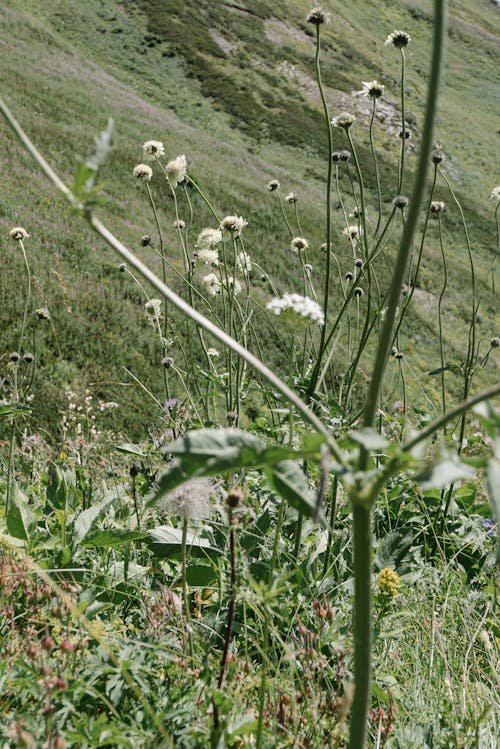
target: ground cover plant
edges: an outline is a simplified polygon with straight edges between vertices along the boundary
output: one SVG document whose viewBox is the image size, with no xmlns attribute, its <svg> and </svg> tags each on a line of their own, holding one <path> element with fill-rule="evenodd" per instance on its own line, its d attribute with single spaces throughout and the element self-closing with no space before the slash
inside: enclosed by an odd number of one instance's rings
<svg viewBox="0 0 500 749">
<path fill-rule="evenodd" d="M 72 181 L 60 179 L 3 101 L 1 112 L 26 151 L 69 205 L 71 222 L 84 222 L 117 253 L 116 270 L 123 292 L 140 298 L 149 350 L 162 376 L 150 383 L 139 370 L 126 366 L 127 375 L 156 414 L 139 439 L 114 432 L 110 419 L 120 400 L 96 399 L 89 389 L 68 387 L 56 437 L 31 434 L 38 362 L 45 345 L 65 346 L 47 306 L 34 307 L 32 261 L 37 228 L 13 225 L 9 238 L 21 261 L 19 319 L 11 350 L 6 351 L 1 411 L 5 437 L 1 565 L 2 649 L 0 672 L 4 746 L 360 747 L 367 746 L 495 746 L 499 725 L 496 517 L 500 501 L 498 385 L 493 374 L 500 341 L 492 326 L 484 336 L 477 317 L 494 309 L 499 189 L 491 189 L 491 229 L 495 239 L 480 281 L 466 212 L 446 170 L 446 151 L 436 142 L 435 123 L 446 32 L 446 3 L 436 1 L 432 17 L 433 38 L 426 101 L 418 142 L 409 149 L 406 80 L 411 33 L 396 29 L 386 35 L 388 58 L 398 71 L 400 95 L 392 171 L 381 168 L 377 144 L 377 108 L 382 105 L 385 85 L 376 80 L 359 83 L 371 111 L 366 134 L 351 111 L 330 111 L 322 75 L 322 40 L 330 15 L 313 7 L 303 22 L 315 41 L 316 59 L 311 59 L 322 107 L 313 125 L 322 128 L 324 155 L 323 222 L 308 233 L 299 197 L 276 177 L 262 181 L 273 219 L 288 240 L 288 284 L 268 266 L 266 252 L 250 252 L 251 206 L 242 201 L 229 213 L 212 198 L 209 181 L 191 171 L 190 158 L 144 132 L 142 154 L 126 169 L 151 212 L 140 242 L 155 260 L 152 270 L 99 219 L 102 169 L 113 156 L 113 121 L 96 139 L 93 154 L 78 162 Z M 412 362 L 410 344 L 427 246 L 437 248 L 439 288 L 435 300 L 437 355 L 421 377 Z M 465 326 L 455 361 L 445 357 L 450 249 L 446 231 L 448 219 L 458 226 L 467 261 Z"/>
</svg>

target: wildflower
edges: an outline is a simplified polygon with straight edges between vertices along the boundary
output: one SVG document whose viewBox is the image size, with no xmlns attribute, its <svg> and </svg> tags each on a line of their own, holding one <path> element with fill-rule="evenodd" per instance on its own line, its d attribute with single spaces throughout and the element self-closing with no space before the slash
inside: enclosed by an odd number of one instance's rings
<svg viewBox="0 0 500 749">
<path fill-rule="evenodd" d="M 11 238 L 17 241 L 20 241 L 30 236 L 27 232 L 23 227 L 14 227 L 10 230 L 9 234 Z"/>
<path fill-rule="evenodd" d="M 10 361 L 15 363 L 19 361 L 20 357 L 20 354 L 17 352 L 15 351 L 9 354 L 9 359 Z"/>
<path fill-rule="evenodd" d="M 343 162 L 347 162 L 350 160 L 351 154 L 347 149 L 344 149 L 340 151 L 334 151 L 332 154 L 332 160 L 334 163 Z"/>
<path fill-rule="evenodd" d="M 145 307 L 147 314 L 153 318 L 159 319 L 161 312 L 161 299 L 154 298 L 149 300 L 149 301 L 145 303 Z"/>
<path fill-rule="evenodd" d="M 494 520 L 488 518 L 483 521 L 483 526 L 486 531 L 487 531 L 487 535 L 492 537 L 495 536 L 496 524 Z"/>
<path fill-rule="evenodd" d="M 394 354 L 394 356 L 397 360 L 401 360 L 404 358 L 404 354 L 402 352 L 398 351 Z"/>
<path fill-rule="evenodd" d="M 496 348 L 500 347 L 500 337 L 495 337 L 490 340 L 490 344 L 491 348 Z"/>
<path fill-rule="evenodd" d="M 36 308 L 35 313 L 36 315 L 39 320 L 50 320 L 51 316 L 49 311 L 47 307 Z"/>
<path fill-rule="evenodd" d="M 211 348 L 207 349 L 207 355 L 212 358 L 218 358 L 220 355 L 218 350 L 214 348 Z"/>
<path fill-rule="evenodd" d="M 431 159 L 432 163 L 437 164 L 443 163 L 442 162 L 446 159 L 445 155 L 443 151 L 439 149 L 434 149 L 431 154 Z"/>
<path fill-rule="evenodd" d="M 356 119 L 354 115 L 344 111 L 339 114 L 338 116 L 334 117 L 331 121 L 332 126 L 342 128 L 346 131 L 352 126 Z"/>
<path fill-rule="evenodd" d="M 149 246 L 151 242 L 151 238 L 147 235 L 144 235 L 141 239 L 141 245 L 145 247 L 145 246 Z"/>
<path fill-rule="evenodd" d="M 363 87 L 359 94 L 366 97 L 370 97 L 376 99 L 380 98 L 383 95 L 385 87 L 380 83 L 376 80 L 371 81 L 363 81 L 362 84 Z"/>
<path fill-rule="evenodd" d="M 354 263 L 355 267 L 359 268 L 363 267 L 363 260 L 360 258 L 356 258 Z"/>
<path fill-rule="evenodd" d="M 209 249 L 203 249 L 196 253 L 197 258 L 202 262 L 213 267 L 218 266 L 219 260 L 219 255 L 217 250 Z"/>
<path fill-rule="evenodd" d="M 24 362 L 27 364 L 31 364 L 34 360 L 35 357 L 34 356 L 31 352 L 26 352 L 23 357 Z"/>
<path fill-rule="evenodd" d="M 407 129 L 403 130 L 405 131 L 401 130 L 399 131 L 398 136 L 401 140 L 402 139 L 404 138 L 406 140 L 410 138 L 411 136 L 411 131 Z"/>
<path fill-rule="evenodd" d="M 246 275 L 252 271 L 252 265 L 250 255 L 243 251 L 238 254 L 237 259 L 237 266 L 239 271 L 245 275 Z"/>
<path fill-rule="evenodd" d="M 153 140 L 149 140 L 143 144 L 143 150 L 144 154 L 150 158 L 151 161 L 165 154 L 164 146 L 161 141 Z"/>
<path fill-rule="evenodd" d="M 304 264 L 304 271 L 309 274 L 312 272 L 313 268 L 314 267 L 310 264 Z"/>
<path fill-rule="evenodd" d="M 362 210 L 360 207 L 356 206 L 352 209 L 354 210 L 349 214 L 349 217 L 355 218 L 359 218 L 362 214 Z"/>
<path fill-rule="evenodd" d="M 162 365 L 165 369 L 169 369 L 173 366 L 174 362 L 173 358 L 169 357 L 164 357 L 162 360 Z"/>
<path fill-rule="evenodd" d="M 286 195 L 285 200 L 286 202 L 290 204 L 294 204 L 299 201 L 297 195 L 293 192 L 291 192 Z"/>
<path fill-rule="evenodd" d="M 173 228 L 181 230 L 184 230 L 186 225 L 184 221 L 182 219 L 178 219 L 173 222 Z"/>
<path fill-rule="evenodd" d="M 232 290 L 234 295 L 238 295 L 242 290 L 242 287 L 238 280 L 230 276 L 227 280 L 228 287 Z"/>
<path fill-rule="evenodd" d="M 306 19 L 308 23 L 318 26 L 330 22 L 330 16 L 328 12 L 323 10 L 321 7 L 317 6 L 312 9 L 308 14 Z"/>
<path fill-rule="evenodd" d="M 119 272 L 123 273 L 126 272 L 127 268 L 127 266 L 125 263 L 121 263 L 118 267 Z"/>
<path fill-rule="evenodd" d="M 354 290 L 354 295 L 358 297 L 360 297 L 364 295 L 364 290 L 360 287 L 356 287 Z"/>
<path fill-rule="evenodd" d="M 397 208 L 401 209 L 405 208 L 408 204 L 408 202 L 409 202 L 407 197 L 402 195 L 397 195 L 393 200 L 393 205 Z"/>
<path fill-rule="evenodd" d="M 302 251 L 306 251 L 309 247 L 309 245 L 306 239 L 302 237 L 294 237 L 291 241 L 291 245 L 290 245 L 292 252 L 297 253 Z"/>
<path fill-rule="evenodd" d="M 285 293 L 282 298 L 274 298 L 266 305 L 266 309 L 274 314 L 295 325 L 298 323 L 324 325 L 324 315 L 320 306 L 314 301 L 308 297 L 304 297 L 295 293 Z"/>
<path fill-rule="evenodd" d="M 134 167 L 133 172 L 133 176 L 143 182 L 149 183 L 153 175 L 153 171 L 151 167 L 145 164 L 141 163 Z"/>
<path fill-rule="evenodd" d="M 171 398 L 166 400 L 165 404 L 165 408 L 170 412 L 174 411 L 175 409 L 181 405 L 181 402 L 176 398 Z"/>
<path fill-rule="evenodd" d="M 240 237 L 243 229 L 248 223 L 243 217 L 239 217 L 235 215 L 229 215 L 224 218 L 221 222 L 220 227 L 223 233 L 231 234 L 235 238 Z"/>
<path fill-rule="evenodd" d="M 353 241 L 358 240 L 360 236 L 360 228 L 356 225 L 349 225 L 343 229 L 342 234 L 348 238 Z"/>
<path fill-rule="evenodd" d="M 222 233 L 220 229 L 204 228 L 198 236 L 195 246 L 197 250 L 209 249 L 222 241 Z"/>
<path fill-rule="evenodd" d="M 354 274 L 351 272 L 347 272 L 345 275 L 345 280 L 349 282 L 351 282 L 354 278 Z"/>
<path fill-rule="evenodd" d="M 495 187 L 492 191 L 490 195 L 490 199 L 496 202 L 500 201 L 500 185 Z"/>
<path fill-rule="evenodd" d="M 385 42 L 385 46 L 392 46 L 398 49 L 402 49 L 410 44 L 411 38 L 408 33 L 400 30 L 395 30 L 389 34 Z"/>
<path fill-rule="evenodd" d="M 207 517 L 210 513 L 210 498 L 213 493 L 214 489 L 212 482 L 206 478 L 196 478 L 188 481 L 175 489 L 164 497 L 160 504 L 160 509 L 170 514 L 179 515 L 187 520 L 194 519 L 201 519 Z"/>
<path fill-rule="evenodd" d="M 214 273 L 210 273 L 202 279 L 203 285 L 207 287 L 208 293 L 212 296 L 216 296 L 221 292 L 222 286 L 221 282 L 218 276 Z"/>
<path fill-rule="evenodd" d="M 441 201 L 432 201 L 431 204 L 430 209 L 431 213 L 436 214 L 440 214 L 444 212 L 445 210 L 445 203 Z"/>
<path fill-rule="evenodd" d="M 186 176 L 187 163 L 185 155 L 182 155 L 167 163 L 166 168 L 167 177 L 170 184 L 175 187 L 184 181 Z"/>
<path fill-rule="evenodd" d="M 274 191 L 278 190 L 280 188 L 280 184 L 278 180 L 274 179 L 273 179 L 268 182 L 266 186 L 267 190 L 271 192 Z"/>
<path fill-rule="evenodd" d="M 380 571 L 377 583 L 378 592 L 381 599 L 387 602 L 396 596 L 401 582 L 400 578 L 395 571 L 388 567 L 385 567 Z"/>
</svg>

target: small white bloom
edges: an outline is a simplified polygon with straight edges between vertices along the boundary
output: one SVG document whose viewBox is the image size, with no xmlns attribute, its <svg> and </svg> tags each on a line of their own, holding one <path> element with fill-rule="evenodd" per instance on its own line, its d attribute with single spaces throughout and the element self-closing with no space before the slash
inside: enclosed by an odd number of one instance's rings
<svg viewBox="0 0 500 749">
<path fill-rule="evenodd" d="M 302 237 L 295 237 L 291 240 L 291 244 L 290 246 L 292 251 L 297 254 L 302 251 L 306 251 L 309 247 L 308 243 L 306 239 Z"/>
<path fill-rule="evenodd" d="M 10 231 L 9 233 L 10 237 L 17 241 L 20 241 L 30 236 L 27 232 L 23 227 L 13 227 Z"/>
<path fill-rule="evenodd" d="M 220 229 L 205 228 L 199 234 L 195 245 L 196 249 L 200 251 L 206 249 L 210 249 L 216 244 L 222 242 L 222 233 Z"/>
<path fill-rule="evenodd" d="M 355 121 L 356 120 L 355 116 L 349 113 L 344 111 L 342 112 L 331 120 L 332 126 L 342 128 L 348 130 Z"/>
<path fill-rule="evenodd" d="M 217 250 L 209 249 L 201 249 L 197 254 L 197 258 L 199 261 L 212 266 L 217 266 L 219 262 L 219 256 Z"/>
<path fill-rule="evenodd" d="M 149 140 L 143 144 L 143 151 L 145 155 L 149 157 L 150 161 L 165 154 L 164 146 L 161 141 L 153 140 Z"/>
<path fill-rule="evenodd" d="M 237 257 L 237 266 L 239 271 L 245 275 L 249 274 L 252 270 L 252 266 L 251 259 L 249 254 L 241 250 Z"/>
<path fill-rule="evenodd" d="M 287 203 L 292 204 L 296 203 L 298 201 L 298 197 L 297 196 L 294 192 L 291 192 L 286 195 L 285 200 Z"/>
<path fill-rule="evenodd" d="M 266 186 L 267 190 L 271 192 L 274 191 L 278 190 L 280 188 L 280 184 L 278 180 L 274 179 L 273 179 L 268 182 Z"/>
<path fill-rule="evenodd" d="M 186 225 L 184 221 L 182 219 L 178 219 L 173 222 L 173 227 L 180 230 L 184 230 Z"/>
<path fill-rule="evenodd" d="M 234 295 L 238 295 L 242 291 L 242 287 L 238 280 L 232 277 L 229 277 L 227 281 L 229 289 L 233 291 Z"/>
<path fill-rule="evenodd" d="M 357 92 L 362 96 L 369 97 L 376 99 L 382 96 L 385 88 L 383 84 L 379 83 L 376 79 L 372 81 L 363 81 L 362 84 L 363 87 L 361 91 Z"/>
<path fill-rule="evenodd" d="M 212 358 L 218 358 L 220 355 L 218 350 L 214 348 L 211 348 L 207 349 L 207 355 Z"/>
<path fill-rule="evenodd" d="M 144 182 L 149 182 L 153 175 L 153 171 L 150 166 L 141 163 L 135 166 L 133 170 L 133 176 L 138 179 Z"/>
<path fill-rule="evenodd" d="M 184 181 L 186 175 L 187 163 L 185 155 L 180 155 L 176 159 L 169 162 L 166 167 L 167 177 L 171 185 L 176 186 Z"/>
<path fill-rule="evenodd" d="M 229 215 L 224 218 L 221 222 L 220 227 L 223 233 L 230 234 L 235 238 L 240 237 L 243 229 L 248 223 L 243 217 L 234 215 Z"/>
<path fill-rule="evenodd" d="M 212 296 L 216 296 L 221 292 L 222 286 L 221 282 L 218 276 L 214 273 L 209 273 L 211 274 L 206 275 L 202 280 L 203 285 L 207 287 L 208 293 Z"/>
<path fill-rule="evenodd" d="M 399 30 L 395 30 L 389 34 L 385 42 L 385 46 L 392 46 L 396 48 L 401 49 L 405 47 L 410 43 L 411 39 L 410 35 L 403 31 Z"/>
<path fill-rule="evenodd" d="M 490 195 L 490 199 L 496 202 L 500 200 L 500 185 L 497 185 L 492 191 Z"/>
<path fill-rule="evenodd" d="M 324 315 L 322 310 L 318 303 L 308 297 L 304 297 L 295 293 L 285 293 L 282 298 L 274 298 L 265 306 L 269 311 L 295 326 L 302 324 L 317 324 L 320 326 L 324 326 Z"/>
<path fill-rule="evenodd" d="M 161 299 L 154 298 L 149 300 L 149 301 L 145 303 L 145 308 L 148 315 L 156 319 L 159 319 L 161 315 Z"/>
<path fill-rule="evenodd" d="M 360 230 L 358 226 L 356 225 L 349 225 L 343 229 L 342 234 L 347 237 L 351 240 L 355 240 L 359 239 L 360 235 Z"/>
</svg>

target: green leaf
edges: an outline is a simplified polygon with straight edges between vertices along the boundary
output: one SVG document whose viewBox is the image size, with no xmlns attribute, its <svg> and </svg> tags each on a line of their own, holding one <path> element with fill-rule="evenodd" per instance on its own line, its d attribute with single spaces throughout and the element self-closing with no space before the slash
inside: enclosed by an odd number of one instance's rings
<svg viewBox="0 0 500 749">
<path fill-rule="evenodd" d="M 49 467 L 49 482 L 46 491 L 46 495 L 48 500 L 54 508 L 60 508 L 64 509 L 67 507 L 68 497 L 68 487 L 66 477 L 64 471 L 54 463 L 51 463 Z"/>
<path fill-rule="evenodd" d="M 146 542 L 150 547 L 154 554 L 160 557 L 170 557 L 180 553 L 182 546 L 182 529 L 169 526 L 159 526 L 148 531 Z M 189 555 L 202 557 L 219 555 L 223 552 L 215 547 L 212 547 L 208 539 L 201 537 L 198 532 L 188 530 L 187 534 L 186 543 Z"/>
<path fill-rule="evenodd" d="M 122 497 L 123 493 L 118 493 L 115 489 L 108 492 L 102 500 L 81 513 L 74 522 L 73 535 L 73 544 L 74 548 L 81 544 L 88 534 L 92 529 L 97 521 L 114 502 L 119 501 Z"/>
<path fill-rule="evenodd" d="M 487 471 L 487 482 L 491 506 L 493 515 L 496 518 L 497 526 L 500 519 L 500 462 L 494 459 L 491 459 L 488 464 Z M 497 529 L 496 539 L 497 539 L 496 557 L 498 566 L 500 566 L 500 534 Z"/>
<path fill-rule="evenodd" d="M 471 478 L 474 474 L 474 469 L 460 461 L 456 455 L 451 454 L 440 462 L 432 466 L 420 474 L 416 479 L 424 489 L 432 488 L 437 489 L 441 489 L 450 484 L 462 478 Z"/>
<path fill-rule="evenodd" d="M 19 402 L 13 402 L 9 403 L 4 403 L 0 404 L 0 417 L 5 417 L 13 415 L 17 415 L 30 413 L 32 411 L 31 407 L 26 405 Z"/>
<path fill-rule="evenodd" d="M 296 463 L 290 460 L 286 460 L 273 467 L 265 467 L 266 476 L 271 487 L 281 496 L 288 501 L 290 505 L 306 516 L 311 518 L 314 514 L 316 505 L 316 496 L 309 487 L 308 481 L 304 473 Z"/>
<path fill-rule="evenodd" d="M 135 455 L 141 457 L 145 457 L 146 454 L 139 446 L 132 443 L 121 443 L 123 444 L 118 444 L 114 446 L 117 451 L 127 454 Z"/>
<path fill-rule="evenodd" d="M 112 529 L 103 529 L 87 536 L 85 540 L 81 545 L 84 546 L 92 546 L 98 548 L 102 548 L 117 547 L 121 545 L 146 538 L 147 534 L 143 532 L 139 531 Z"/>
<path fill-rule="evenodd" d="M 236 460 L 239 467 L 255 465 L 257 456 L 261 455 L 266 448 L 263 442 L 253 435 L 242 430 L 227 428 L 225 429 L 200 429 L 189 432 L 183 437 L 177 440 L 164 451 L 170 454 L 182 456 L 184 460 L 197 465 L 202 465 L 206 463 L 214 468 L 217 473 L 227 469 L 233 469 Z"/>
<path fill-rule="evenodd" d="M 25 494 L 21 491 L 16 483 L 14 482 L 9 504 L 6 521 L 8 533 L 15 538 L 27 541 L 29 541 L 31 528 L 35 522 L 35 517 L 28 505 L 28 500 Z"/>
<path fill-rule="evenodd" d="M 189 564 L 187 567 L 186 574 L 187 582 L 190 587 L 197 587 L 202 588 L 212 586 L 215 582 L 217 578 L 217 570 L 212 565 L 199 563 L 197 564 Z"/>
<path fill-rule="evenodd" d="M 361 430 L 353 431 L 349 433 L 349 437 L 355 442 L 359 444 L 367 450 L 375 450 L 384 449 L 389 443 L 387 439 L 378 433 L 375 429 L 367 427 Z"/>
</svg>

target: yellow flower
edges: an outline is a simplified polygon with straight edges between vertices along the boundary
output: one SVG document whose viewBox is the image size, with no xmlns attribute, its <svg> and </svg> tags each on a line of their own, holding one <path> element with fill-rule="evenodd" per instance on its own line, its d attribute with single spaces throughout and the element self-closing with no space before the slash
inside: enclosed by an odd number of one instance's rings
<svg viewBox="0 0 500 749">
<path fill-rule="evenodd" d="M 386 567 L 381 570 L 378 577 L 377 586 L 379 597 L 384 601 L 389 601 L 397 595 L 401 580 L 395 571 L 388 567 Z"/>
</svg>

